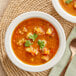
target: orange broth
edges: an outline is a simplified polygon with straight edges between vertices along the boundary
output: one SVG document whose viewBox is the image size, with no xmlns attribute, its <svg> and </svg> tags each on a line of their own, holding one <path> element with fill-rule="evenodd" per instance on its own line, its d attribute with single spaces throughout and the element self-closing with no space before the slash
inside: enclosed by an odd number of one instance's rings
<svg viewBox="0 0 76 76">
<path fill-rule="evenodd" d="M 19 24 L 18 25 L 13 32 L 11 40 L 12 48 L 14 52 L 18 59 L 19 59 L 23 62 L 30 65 L 40 65 L 45 63 L 52 59 L 55 55 L 56 54 L 59 47 L 59 39 L 58 34 L 56 30 L 52 24 L 45 20 L 40 18 L 31 18 L 23 21 Z M 29 48 L 25 46 L 25 42 L 22 43 L 24 44 L 18 45 L 17 42 L 22 39 L 23 37 L 25 40 L 29 40 L 34 44 L 30 45 L 34 48 L 37 48 L 38 50 L 38 54 L 33 56 L 32 54 L 26 51 L 26 48 Z M 45 46 L 46 48 L 50 50 L 50 53 L 49 51 L 48 55 L 47 54 L 43 54 L 41 49 L 40 48 L 38 44 L 38 40 L 45 40 L 47 42 Z M 33 34 L 35 33 L 39 36 L 34 40 L 36 41 L 33 41 L 27 37 L 27 34 L 31 32 Z M 34 31 L 35 26 L 36 27 L 40 27 L 43 31 L 44 29 L 44 34 L 39 34 L 35 32 L 37 31 Z M 51 28 L 52 30 L 52 34 L 48 35 L 47 33 L 46 35 L 46 31 L 49 29 L 47 28 Z M 22 29 L 24 26 L 27 30 L 27 32 L 23 32 L 24 31 Z M 44 59 L 41 59 L 43 55 L 44 56 L 46 57 Z M 18 32 L 20 31 L 18 30 L 22 31 L 22 34 Z M 48 58 L 45 56 L 49 56 L 48 57 L 49 59 L 45 59 Z"/>
<path fill-rule="evenodd" d="M 60 4 L 65 11 L 74 16 L 76 16 L 76 0 L 74 0 L 70 3 L 68 4 L 63 1 L 67 1 L 65 0 L 59 0 Z M 75 6 L 75 7 L 74 8 L 74 6 Z"/>
</svg>

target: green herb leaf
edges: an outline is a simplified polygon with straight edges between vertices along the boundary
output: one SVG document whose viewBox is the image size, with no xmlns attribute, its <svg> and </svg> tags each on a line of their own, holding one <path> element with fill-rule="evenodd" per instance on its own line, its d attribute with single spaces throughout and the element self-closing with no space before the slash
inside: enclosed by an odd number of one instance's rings
<svg viewBox="0 0 76 76">
<path fill-rule="evenodd" d="M 30 40 L 31 38 L 34 42 L 35 40 L 38 36 L 37 34 L 32 34 L 34 35 L 30 35 L 29 38 Z"/>
<path fill-rule="evenodd" d="M 38 40 L 38 44 L 41 50 L 42 49 L 43 49 L 45 45 L 45 44 L 43 40 Z"/>
<path fill-rule="evenodd" d="M 68 0 L 64 2 L 68 4 L 70 3 L 74 0 Z"/>
<path fill-rule="evenodd" d="M 27 40 L 25 44 L 26 47 L 28 47 L 34 43 L 29 42 L 31 41 L 29 40 Z"/>
</svg>

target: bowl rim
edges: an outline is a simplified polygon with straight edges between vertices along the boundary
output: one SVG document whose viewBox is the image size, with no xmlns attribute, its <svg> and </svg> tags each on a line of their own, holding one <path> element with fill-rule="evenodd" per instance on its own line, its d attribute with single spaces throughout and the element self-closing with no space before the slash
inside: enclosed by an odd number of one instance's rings
<svg viewBox="0 0 76 76">
<path fill-rule="evenodd" d="M 66 39 L 64 31 L 61 25 L 60 24 L 55 18 L 48 14 L 43 12 L 37 11 L 30 11 L 32 12 L 27 12 L 20 15 L 15 18 L 10 24 L 6 32 L 5 37 L 5 50 L 9 58 L 12 62 L 13 63 L 18 67 L 24 70 L 32 72 L 39 72 L 50 69 L 52 67 L 58 63 L 62 57 L 65 51 L 66 43 Z M 53 24 L 53 25 L 57 31 L 59 36 L 60 45 L 58 46 L 60 46 L 57 53 L 56 54 L 51 60 L 44 64 L 35 66 L 26 64 L 24 63 L 15 56 L 17 55 L 15 55 L 11 46 L 11 39 L 13 31 L 18 24 L 22 21 L 29 18 L 33 18 L 34 17 L 38 17 L 44 19 L 48 21 L 52 24 Z"/>
<path fill-rule="evenodd" d="M 52 0 L 52 3 L 55 9 L 59 15 L 68 21 L 74 23 L 76 23 L 76 16 L 74 16 L 65 11 L 62 7 L 59 2 L 59 0 Z"/>
</svg>

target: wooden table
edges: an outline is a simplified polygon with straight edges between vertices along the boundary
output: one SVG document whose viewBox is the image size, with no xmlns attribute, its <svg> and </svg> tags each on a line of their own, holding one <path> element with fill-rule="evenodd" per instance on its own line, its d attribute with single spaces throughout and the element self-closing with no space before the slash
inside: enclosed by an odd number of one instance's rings
<svg viewBox="0 0 76 76">
<path fill-rule="evenodd" d="M 9 2 L 9 0 L 0 0 L 0 20 L 2 16 L 4 11 L 7 6 Z M 6 74 L 3 69 L 0 61 L 0 76 L 6 76 Z"/>
</svg>

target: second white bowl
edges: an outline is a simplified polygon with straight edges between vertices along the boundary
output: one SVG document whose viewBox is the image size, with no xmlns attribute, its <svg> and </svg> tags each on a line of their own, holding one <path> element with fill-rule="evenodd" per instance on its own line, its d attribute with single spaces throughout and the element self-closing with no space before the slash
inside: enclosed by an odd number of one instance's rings
<svg viewBox="0 0 76 76">
<path fill-rule="evenodd" d="M 59 0 L 52 0 L 52 3 L 54 7 L 58 14 L 64 18 L 65 19 L 73 23 L 76 23 L 76 16 L 73 16 L 66 12 L 61 6 L 59 2 Z"/>
</svg>

